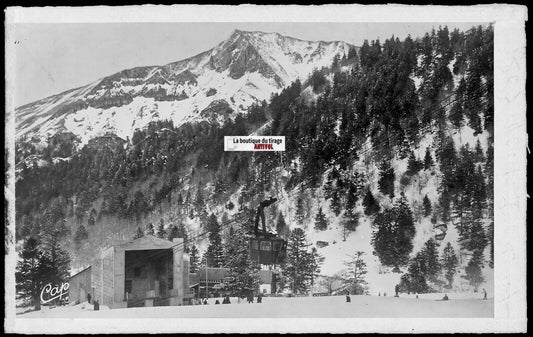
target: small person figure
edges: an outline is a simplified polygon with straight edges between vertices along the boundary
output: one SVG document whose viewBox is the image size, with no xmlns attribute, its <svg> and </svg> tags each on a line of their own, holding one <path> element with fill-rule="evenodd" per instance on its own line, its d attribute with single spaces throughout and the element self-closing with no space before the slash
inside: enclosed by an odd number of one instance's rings
<svg viewBox="0 0 533 337">
<path fill-rule="evenodd" d="M 378 296 L 381 296 L 381 293 L 379 291 Z"/>
<path fill-rule="evenodd" d="M 260 292 L 257 297 L 257 303 L 262 303 L 262 296 Z"/>
<path fill-rule="evenodd" d="M 384 293 L 384 297 L 388 296 L 387 295 L 385 291 Z"/>
<path fill-rule="evenodd" d="M 418 294 L 416 294 L 416 299 L 418 299 Z"/>
<path fill-rule="evenodd" d="M 219 300 L 217 299 L 215 302 L 215 304 L 220 304 Z"/>
<path fill-rule="evenodd" d="M 91 297 L 90 293 L 87 293 L 87 298 L 89 305 L 91 302 Z"/>
<path fill-rule="evenodd" d="M 351 301 L 351 299 L 349 295 L 346 295 L 346 302 L 350 303 Z"/>
<path fill-rule="evenodd" d="M 204 297 L 203 305 L 208 305 L 207 299 L 205 298 Z"/>
<path fill-rule="evenodd" d="M 448 298 L 447 294 L 445 294 L 442 300 L 445 301 L 449 300 L 449 296 Z"/>
<path fill-rule="evenodd" d="M 399 297 L 398 292 L 399 294 L 399 286 L 398 283 L 395 287 L 395 297 Z"/>
<path fill-rule="evenodd" d="M 484 287 L 483 289 L 483 296 L 484 294 L 483 300 L 487 300 L 487 293 Z"/>
</svg>

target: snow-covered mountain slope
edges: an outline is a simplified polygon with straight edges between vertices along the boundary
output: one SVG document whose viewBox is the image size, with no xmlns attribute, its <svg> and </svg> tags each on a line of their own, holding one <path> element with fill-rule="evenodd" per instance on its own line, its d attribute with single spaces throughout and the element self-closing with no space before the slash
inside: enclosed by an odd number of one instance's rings
<svg viewBox="0 0 533 337">
<path fill-rule="evenodd" d="M 295 210 L 298 196 L 309 203 L 309 212 L 304 229 L 309 243 L 318 248 L 318 252 L 325 258 L 321 268 L 321 274 L 329 276 L 340 275 L 346 268 L 344 262 L 357 251 L 364 252 L 363 259 L 367 265 L 368 273 L 365 278 L 368 283 L 368 292 L 373 295 L 387 293 L 391 295 L 401 276 L 407 271 L 407 267 L 401 267 L 401 273 L 392 272 L 392 267 L 386 267 L 381 264 L 372 244 L 372 219 L 364 214 L 362 198 L 356 203 L 356 212 L 360 214 L 359 224 L 355 232 L 346 232 L 346 241 L 343 240 L 342 215 L 336 216 L 330 209 L 331 200 L 324 199 L 324 185 L 316 191 L 301 193 L 298 187 L 291 191 L 281 194 L 281 202 L 278 208 L 286 217 L 287 222 L 292 229 L 296 228 Z M 411 178 L 409 184 L 405 185 L 400 182 L 407 170 L 408 158 L 394 158 L 391 163 L 395 173 L 395 195 L 404 194 L 415 215 L 416 234 L 413 240 L 413 249 L 410 255 L 411 259 L 423 249 L 425 243 L 430 239 L 437 239 L 439 256 L 449 242 L 458 254 L 460 267 L 454 281 L 454 292 L 468 292 L 473 290 L 464 277 L 464 271 L 470 256 L 459 247 L 459 235 L 454 225 L 450 225 L 442 241 L 435 238 L 441 231 L 431 223 L 430 217 L 420 215 L 424 196 L 428 196 L 432 203 L 438 203 L 438 188 L 442 174 L 438 165 L 429 170 L 422 170 Z M 392 203 L 388 196 L 383 195 L 378 189 L 379 171 L 375 163 L 369 158 L 361 158 L 352 164 L 355 171 L 364 172 L 368 185 L 382 207 L 391 207 Z M 450 132 L 457 151 L 465 144 L 473 148 L 478 140 L 484 152 L 487 152 L 489 132 L 474 135 L 474 130 L 464 125 L 459 131 Z M 414 152 L 417 158 L 423 158 L 426 147 L 430 147 L 432 157 L 435 158 L 435 135 L 429 132 L 419 143 Z M 484 279 L 483 286 L 491 294 L 494 290 L 494 271 L 486 263 L 482 270 Z M 324 231 L 314 229 L 315 218 L 320 206 L 329 222 L 328 228 Z M 490 248 L 488 244 L 484 252 L 487 258 L 490 254 Z M 328 243 L 326 247 L 318 247 L 318 242 Z M 489 226 L 486 218 L 484 226 Z M 323 181 L 327 179 L 325 173 Z"/>
<path fill-rule="evenodd" d="M 72 132 L 81 139 L 81 146 L 93 138 L 110 132 L 124 139 L 132 136 L 135 129 L 142 128 L 152 121 L 162 119 L 172 120 L 176 126 L 189 121 L 206 120 L 220 122 L 246 111 L 251 104 L 265 100 L 298 78 L 305 79 L 314 69 L 330 65 L 336 55 L 344 56 L 352 45 L 344 42 L 311 42 L 288 37 L 275 33 L 247 32 L 235 30 L 230 37 L 210 50 L 187 59 L 161 66 L 139 67 L 122 71 L 94 82 L 84 87 L 75 89 L 16 108 L 16 129 L 17 139 L 29 139 L 33 137 L 44 139 L 59 132 Z"/>
</svg>

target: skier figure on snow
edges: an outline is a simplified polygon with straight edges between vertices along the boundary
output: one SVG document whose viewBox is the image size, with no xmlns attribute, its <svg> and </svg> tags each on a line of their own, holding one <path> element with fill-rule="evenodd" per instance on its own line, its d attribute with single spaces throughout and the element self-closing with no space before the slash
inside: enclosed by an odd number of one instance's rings
<svg viewBox="0 0 533 337">
<path fill-rule="evenodd" d="M 259 203 L 259 205 L 257 209 L 256 218 L 255 216 L 254 234 L 255 236 L 259 236 L 260 234 L 258 229 L 259 225 L 259 218 L 261 218 L 263 232 L 262 230 L 262 235 L 266 237 L 269 236 L 274 236 L 271 234 L 266 232 L 265 216 L 264 212 L 264 208 L 269 206 L 278 200 L 275 198 L 271 196 L 270 198 Z"/>
<path fill-rule="evenodd" d="M 484 287 L 483 289 L 483 296 L 484 294 L 483 300 L 487 300 L 487 293 Z"/>
</svg>

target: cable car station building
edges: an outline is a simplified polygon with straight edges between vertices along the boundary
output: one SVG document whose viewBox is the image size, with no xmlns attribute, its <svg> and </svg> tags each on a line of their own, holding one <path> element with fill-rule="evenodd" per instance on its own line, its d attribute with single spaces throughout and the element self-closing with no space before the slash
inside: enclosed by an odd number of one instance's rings
<svg viewBox="0 0 533 337">
<path fill-rule="evenodd" d="M 183 253 L 183 238 L 176 238 L 173 242 L 152 236 L 146 236 L 138 239 L 113 246 L 104 251 L 101 256 L 95 259 L 90 267 L 70 279 L 70 288 L 76 291 L 77 295 L 68 297 L 70 302 L 76 300 L 83 301 L 82 294 L 90 293 L 93 300 L 112 309 L 117 308 L 163 306 L 174 306 L 186 304 L 193 296 L 189 289 L 189 266 L 188 255 Z M 90 273 L 90 277 L 84 274 Z"/>
</svg>

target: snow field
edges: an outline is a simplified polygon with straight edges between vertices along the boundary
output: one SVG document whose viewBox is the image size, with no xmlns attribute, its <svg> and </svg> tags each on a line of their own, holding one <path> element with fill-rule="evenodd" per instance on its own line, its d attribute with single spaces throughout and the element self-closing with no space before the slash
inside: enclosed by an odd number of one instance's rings
<svg viewBox="0 0 533 337">
<path fill-rule="evenodd" d="M 244 300 L 237 304 L 237 298 L 230 298 L 231 304 L 214 305 L 214 298 L 209 299 L 209 305 L 136 308 L 119 309 L 94 311 L 81 309 L 81 305 L 72 307 L 68 306 L 27 313 L 16 317 L 21 318 L 59 318 L 63 317 L 74 318 L 221 318 L 308 318 L 312 317 L 329 318 L 411 317 L 456 317 L 460 318 L 475 317 L 492 317 L 494 304 L 492 299 L 484 300 L 477 298 L 458 298 L 453 294 L 448 294 L 450 301 L 438 301 L 433 298 L 423 298 L 421 294 L 418 299 L 401 296 L 397 298 L 390 296 L 351 296 L 351 302 L 347 303 L 344 296 L 302 297 L 293 298 L 273 297 L 264 297 L 262 303 L 248 303 Z"/>
</svg>

